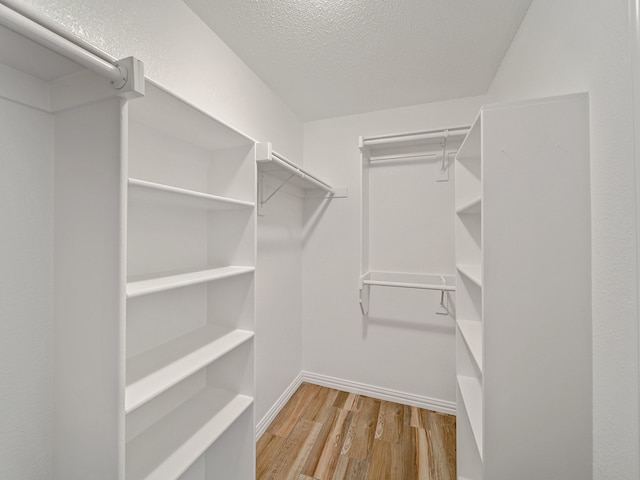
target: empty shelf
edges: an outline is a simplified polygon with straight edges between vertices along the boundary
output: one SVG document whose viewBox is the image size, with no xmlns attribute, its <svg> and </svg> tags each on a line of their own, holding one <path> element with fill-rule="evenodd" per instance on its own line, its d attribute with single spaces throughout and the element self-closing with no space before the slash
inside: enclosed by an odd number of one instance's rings
<svg viewBox="0 0 640 480">
<path fill-rule="evenodd" d="M 482 325 L 480 321 L 459 320 L 457 323 L 462 336 L 470 351 L 481 373 L 482 371 L 482 358 L 483 360 L 482 351 L 483 347 L 482 340 Z"/>
<path fill-rule="evenodd" d="M 451 275 L 424 274 L 389 272 L 367 272 L 362 278 L 362 285 L 409 288 L 434 290 L 443 291 L 455 291 L 455 278 Z M 442 280 L 444 277 L 444 285 Z"/>
<path fill-rule="evenodd" d="M 480 383 L 477 379 L 470 377 L 458 375 L 457 380 L 462 398 L 471 426 L 481 460 L 483 456 L 482 442 L 483 434 L 483 425 L 482 392 L 482 388 Z"/>
<path fill-rule="evenodd" d="M 128 413 L 153 398 L 200 369 L 206 366 L 254 336 L 254 332 L 214 326 L 207 326 L 173 340 L 127 360 L 127 385 L 125 391 L 125 411 Z"/>
<path fill-rule="evenodd" d="M 239 208 L 251 208 L 255 206 L 253 203 L 218 196 L 177 187 L 130 178 L 129 183 L 130 198 L 190 208 L 195 208 L 213 210 Z"/>
<path fill-rule="evenodd" d="M 127 284 L 126 291 L 127 297 L 129 298 L 163 291 L 222 279 L 234 276 L 253 272 L 256 268 L 244 266 L 229 266 L 225 267 L 203 270 L 191 271 L 180 273 L 152 277 L 148 275 L 130 278 Z"/>
<path fill-rule="evenodd" d="M 457 266 L 458 271 L 477 285 L 482 287 L 482 276 L 481 267 L 482 266 L 478 265 L 461 264 Z"/>
<path fill-rule="evenodd" d="M 258 167 L 261 173 L 266 173 L 286 182 L 290 182 L 299 188 L 304 190 L 315 189 L 320 189 L 332 195 L 335 195 L 335 190 L 328 184 L 306 170 L 272 150 L 271 143 L 265 142 L 256 144 L 256 155 Z"/>
<path fill-rule="evenodd" d="M 464 204 L 460 207 L 455 210 L 458 215 L 469 214 L 480 214 L 481 210 L 482 200 L 480 196 Z"/>
<path fill-rule="evenodd" d="M 217 389 L 206 388 L 202 392 L 191 398 L 127 443 L 126 448 L 126 476 L 127 480 L 152 479 L 162 480 L 178 478 L 196 460 L 233 424 L 236 419 L 252 405 L 253 398 Z"/>
</svg>

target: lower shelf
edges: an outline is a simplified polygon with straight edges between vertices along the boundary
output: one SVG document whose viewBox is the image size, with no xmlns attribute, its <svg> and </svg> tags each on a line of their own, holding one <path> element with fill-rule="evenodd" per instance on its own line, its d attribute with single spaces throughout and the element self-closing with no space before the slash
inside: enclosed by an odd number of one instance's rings
<svg viewBox="0 0 640 480">
<path fill-rule="evenodd" d="M 483 456 L 483 446 L 482 442 L 483 436 L 483 423 L 482 400 L 482 387 L 480 383 L 477 379 L 470 377 L 458 375 L 457 380 L 458 385 L 462 399 L 463 404 L 470 422 L 476 445 L 481 459 Z"/>
<path fill-rule="evenodd" d="M 177 478 L 183 473 L 253 404 L 253 398 L 218 389 L 206 388 L 128 442 L 126 446 L 126 480 L 163 480 Z M 229 451 L 228 457 L 231 462 L 235 453 Z"/>
<path fill-rule="evenodd" d="M 127 385 L 125 391 L 125 412 L 130 412 L 195 372 L 206 366 L 255 336 L 253 332 L 244 330 L 208 325 L 134 357 L 128 360 L 126 369 Z"/>
</svg>

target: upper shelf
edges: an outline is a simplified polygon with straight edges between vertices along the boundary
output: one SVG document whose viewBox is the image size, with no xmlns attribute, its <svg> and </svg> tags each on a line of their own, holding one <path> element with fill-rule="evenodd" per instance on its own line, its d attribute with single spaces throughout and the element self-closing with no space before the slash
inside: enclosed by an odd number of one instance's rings
<svg viewBox="0 0 640 480">
<path fill-rule="evenodd" d="M 267 173 L 286 182 L 290 182 L 303 190 L 320 189 L 332 195 L 336 193 L 333 187 L 294 163 L 274 151 L 270 142 L 265 142 L 256 144 L 256 159 L 260 173 Z"/>
<path fill-rule="evenodd" d="M 392 272 L 377 272 L 374 271 L 365 273 L 361 280 L 363 285 L 392 287 L 422 289 L 444 291 L 455 291 L 455 277 L 451 275 L 425 274 Z"/>
<path fill-rule="evenodd" d="M 212 210 L 222 210 L 236 208 L 254 208 L 253 203 L 218 196 L 209 194 L 161 184 L 130 178 L 129 185 L 130 198 L 161 203 L 169 203 L 172 205 L 193 208 Z"/>
</svg>

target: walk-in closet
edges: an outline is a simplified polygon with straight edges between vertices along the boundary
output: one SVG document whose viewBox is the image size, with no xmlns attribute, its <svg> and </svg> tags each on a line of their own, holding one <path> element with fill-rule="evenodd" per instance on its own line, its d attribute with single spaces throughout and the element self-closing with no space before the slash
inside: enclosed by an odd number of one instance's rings
<svg viewBox="0 0 640 480">
<path fill-rule="evenodd" d="M 117 0 L 0 0 L 0 429 L 0 478 L 10 480 L 593 480 L 640 478 L 640 122 L 640 0 L 341 1 Z"/>
</svg>

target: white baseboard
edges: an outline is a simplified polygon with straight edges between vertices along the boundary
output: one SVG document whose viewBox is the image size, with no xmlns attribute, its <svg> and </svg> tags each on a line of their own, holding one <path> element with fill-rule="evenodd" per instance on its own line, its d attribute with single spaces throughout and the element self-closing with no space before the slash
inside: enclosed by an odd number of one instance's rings
<svg viewBox="0 0 640 480">
<path fill-rule="evenodd" d="M 260 438 L 277 415 L 301 384 L 303 382 L 302 377 L 302 372 L 300 372 L 293 381 L 272 407 L 268 411 L 256 426 L 256 442 Z"/>
<path fill-rule="evenodd" d="M 384 388 L 310 372 L 302 371 L 298 375 L 256 426 L 256 441 L 260 438 L 277 415 L 301 384 L 305 382 L 374 398 L 454 415 L 456 414 L 456 403 Z"/>
<path fill-rule="evenodd" d="M 382 400 L 389 401 L 454 415 L 456 414 L 456 403 L 452 402 L 403 392 L 342 379 L 305 371 L 301 372 L 301 382 L 307 382 L 352 393 L 359 394 Z"/>
</svg>

